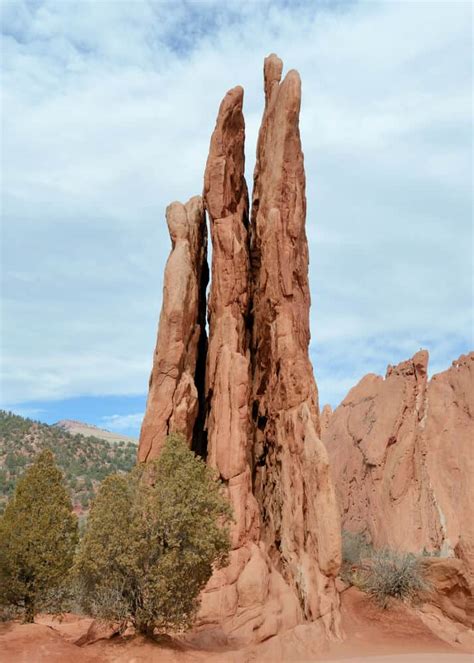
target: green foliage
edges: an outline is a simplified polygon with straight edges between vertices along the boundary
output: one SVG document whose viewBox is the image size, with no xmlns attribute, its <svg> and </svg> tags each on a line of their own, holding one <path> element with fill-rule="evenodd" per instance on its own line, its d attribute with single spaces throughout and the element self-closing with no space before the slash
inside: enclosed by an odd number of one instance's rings
<svg viewBox="0 0 474 663">
<path fill-rule="evenodd" d="M 231 518 L 230 506 L 222 495 L 220 485 L 210 468 L 190 451 L 181 437 L 174 434 L 168 438 L 159 459 L 137 468 L 128 475 L 113 475 L 104 480 L 93 504 L 76 562 L 76 574 L 84 610 L 95 617 L 134 624 L 138 631 L 151 635 L 156 627 L 161 631 L 186 629 L 191 624 L 199 605 L 199 594 L 212 574 L 213 565 L 225 564 L 230 546 L 228 524 Z"/>
<path fill-rule="evenodd" d="M 78 511 L 87 511 L 101 481 L 107 476 L 116 472 L 129 472 L 134 465 L 136 457 L 136 446 L 129 442 L 118 442 L 113 444 L 98 438 L 70 434 L 60 428 L 43 424 L 0 410 L 0 514 L 13 493 L 15 484 L 26 468 L 30 467 L 37 453 L 47 448 L 51 449 L 55 455 L 56 461 L 66 478 L 66 483 L 73 497 L 73 503 Z"/>
<path fill-rule="evenodd" d="M 23 611 L 25 621 L 32 622 L 39 609 L 59 610 L 66 579 L 73 562 L 74 551 L 77 543 L 77 518 L 72 512 L 72 504 L 64 484 L 62 474 L 55 464 L 52 451 L 46 450 L 39 454 L 34 463 L 24 474 L 18 483 L 14 495 L 9 502 L 0 521 L 0 605 L 7 607 L 14 607 Z"/>
</svg>

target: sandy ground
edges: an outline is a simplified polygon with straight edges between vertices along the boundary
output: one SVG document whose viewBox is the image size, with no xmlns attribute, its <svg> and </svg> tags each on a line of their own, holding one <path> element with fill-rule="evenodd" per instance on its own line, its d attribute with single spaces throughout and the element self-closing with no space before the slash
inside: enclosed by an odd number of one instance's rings
<svg viewBox="0 0 474 663">
<path fill-rule="evenodd" d="M 451 623 L 448 630 L 434 632 L 424 621 L 420 613 L 401 604 L 395 605 L 387 611 L 375 607 L 362 592 L 351 589 L 342 594 L 342 621 L 346 639 L 328 645 L 321 642 L 321 627 L 317 623 L 302 625 L 289 632 L 260 644 L 238 650 L 211 649 L 200 645 L 199 632 L 192 644 L 167 638 L 155 642 L 136 637 L 105 639 L 80 647 L 74 643 L 87 632 L 92 620 L 74 615 L 68 615 L 60 622 L 47 616 L 39 617 L 36 624 L 26 625 L 15 622 L 0 624 L 0 663 L 246 663 L 282 663 L 326 661 L 384 663 L 474 663 L 472 632 Z"/>
<path fill-rule="evenodd" d="M 381 656 L 367 656 L 344 659 L 335 659 L 349 663 L 359 663 L 363 662 L 374 663 L 462 663 L 470 663 L 474 660 L 473 655 L 467 654 L 423 653 L 416 653 L 412 654 L 405 654 Z"/>
</svg>

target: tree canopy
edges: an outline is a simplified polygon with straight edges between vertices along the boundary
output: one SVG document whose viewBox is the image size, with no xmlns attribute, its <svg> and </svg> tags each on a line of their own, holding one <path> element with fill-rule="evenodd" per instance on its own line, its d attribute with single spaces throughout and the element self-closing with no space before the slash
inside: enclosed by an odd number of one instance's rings
<svg viewBox="0 0 474 663">
<path fill-rule="evenodd" d="M 53 453 L 49 450 L 44 450 L 37 457 L 33 465 L 26 471 L 18 482 L 13 496 L 10 500 L 0 521 L 0 604 L 23 610 L 25 621 L 32 622 L 36 613 L 41 609 L 59 609 L 61 591 L 73 562 L 74 553 L 77 542 L 77 518 L 73 512 L 70 496 L 66 490 L 62 474 L 56 465 Z"/>
<path fill-rule="evenodd" d="M 228 525 L 231 518 L 230 507 L 212 470 L 188 448 L 182 437 L 174 435 L 168 437 L 159 459 L 140 466 L 127 475 L 112 475 L 105 479 L 93 504 L 76 562 L 76 572 L 84 609 L 95 617 L 134 624 L 138 631 L 151 635 L 156 628 L 161 631 L 186 629 L 191 624 L 199 606 L 199 594 L 212 574 L 213 566 L 225 564 L 230 546 Z"/>
</svg>

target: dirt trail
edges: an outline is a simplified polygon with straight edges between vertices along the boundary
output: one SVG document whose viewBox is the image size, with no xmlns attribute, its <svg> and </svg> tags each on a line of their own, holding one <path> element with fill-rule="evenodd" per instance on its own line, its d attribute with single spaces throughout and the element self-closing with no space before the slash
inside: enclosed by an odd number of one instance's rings
<svg viewBox="0 0 474 663">
<path fill-rule="evenodd" d="M 37 618 L 39 623 L 26 625 L 12 622 L 0 625 L 0 663 L 246 663 L 287 663 L 328 661 L 382 663 L 474 663 L 472 641 L 468 631 L 450 623 L 451 632 L 437 628 L 435 633 L 423 620 L 423 614 L 402 604 L 395 604 L 388 610 L 380 610 L 362 593 L 353 588 L 342 593 L 342 612 L 345 640 L 321 647 L 321 627 L 316 623 L 302 625 L 258 645 L 239 650 L 211 649 L 199 633 L 194 639 L 194 646 L 169 638 L 158 642 L 151 642 L 139 637 L 115 638 L 80 647 L 74 644 L 89 628 L 91 620 L 67 614 L 61 623 L 48 617 Z M 445 640 L 446 633 L 450 633 L 451 643 Z"/>
</svg>

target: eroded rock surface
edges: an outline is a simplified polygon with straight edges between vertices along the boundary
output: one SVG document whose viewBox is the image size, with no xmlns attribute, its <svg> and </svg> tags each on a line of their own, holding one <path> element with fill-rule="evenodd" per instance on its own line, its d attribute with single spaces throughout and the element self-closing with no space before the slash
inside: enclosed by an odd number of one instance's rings
<svg viewBox="0 0 474 663">
<path fill-rule="evenodd" d="M 332 407 L 328 404 L 326 404 L 321 411 L 320 416 L 320 420 L 321 436 L 323 436 L 329 426 L 330 420 L 333 413 Z"/>
<path fill-rule="evenodd" d="M 262 640 L 293 627 L 303 619 L 297 597 L 272 564 L 260 539 L 260 509 L 252 490 L 252 439 L 249 406 L 251 395 L 251 369 L 249 316 L 251 303 L 249 244 L 248 195 L 244 174 L 244 120 L 242 112 L 243 90 L 237 87 L 228 92 L 221 104 L 211 140 L 204 181 L 204 200 L 209 219 L 213 250 L 212 277 L 209 299 L 209 346 L 206 371 L 206 427 L 208 439 L 207 462 L 218 470 L 233 508 L 235 520 L 231 530 L 232 547 L 229 566 L 214 574 L 203 595 L 198 624 L 215 630 L 218 638 L 234 644 Z"/>
<path fill-rule="evenodd" d="M 474 571 L 474 542 L 472 509 L 474 460 L 473 455 L 474 427 L 474 353 L 461 357 L 447 370 L 427 380 L 428 352 L 420 351 L 413 358 L 387 370 L 386 378 L 368 374 L 350 392 L 331 417 L 323 438 L 329 453 L 341 510 L 343 527 L 349 530 L 367 532 L 375 545 L 416 552 L 435 551 L 464 560 L 468 576 Z"/>
<path fill-rule="evenodd" d="M 209 296 L 209 348 L 200 342 L 205 332 L 201 314 L 205 232 L 201 231 L 201 248 L 190 241 L 193 216 L 186 215 L 183 253 L 191 258 L 177 258 L 175 244 L 166 268 L 164 299 L 147 411 L 141 434 L 140 461 L 157 456 L 168 432 L 183 431 L 193 448 L 199 451 L 219 473 L 233 508 L 232 547 L 229 566 L 214 573 L 203 595 L 198 627 L 213 641 L 240 644 L 263 641 L 309 620 L 319 620 L 318 631 L 332 637 L 339 634 L 339 600 L 334 581 L 340 565 L 340 533 L 339 514 L 329 472 L 327 453 L 321 441 L 317 390 L 308 354 L 309 324 L 308 250 L 305 229 L 306 202 L 304 165 L 298 126 L 301 92 L 299 75 L 291 70 L 281 83 L 282 63 L 274 54 L 265 60 L 264 72 L 266 104 L 258 143 L 251 225 L 247 187 L 244 175 L 244 120 L 242 112 L 243 90 L 239 86 L 229 91 L 221 103 L 206 165 L 203 199 L 209 220 L 212 243 L 212 279 Z M 195 223 L 202 229 L 201 207 Z M 198 378 L 205 363 L 205 382 Z"/>
<path fill-rule="evenodd" d="M 281 82 L 282 62 L 274 54 L 265 59 L 264 71 L 266 103 L 257 147 L 252 210 L 252 315 L 253 323 L 251 344 L 252 362 L 252 418 L 254 441 L 254 490 L 261 512 L 261 537 L 275 566 L 297 593 L 305 616 L 311 619 L 322 618 L 329 632 L 338 633 L 338 597 L 334 587 L 334 579 L 340 565 L 340 542 L 338 510 L 330 476 L 326 450 L 320 439 L 318 394 L 308 353 L 310 296 L 308 282 L 308 249 L 305 228 L 306 205 L 304 164 L 299 131 L 299 115 L 301 99 L 301 84 L 299 74 L 292 69 Z"/>
<path fill-rule="evenodd" d="M 173 246 L 164 271 L 162 307 L 150 381 L 146 410 L 141 430 L 138 457 L 139 461 L 146 461 L 158 457 L 167 434 L 180 431 L 191 445 L 200 405 L 199 383 L 203 381 L 204 373 L 202 363 L 207 344 L 205 326 L 205 293 L 208 277 L 206 252 L 207 240 L 204 210 L 201 196 L 195 196 L 184 205 L 178 202 L 170 204 L 165 213 L 171 240 Z"/>
</svg>

